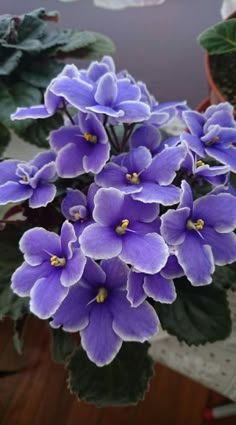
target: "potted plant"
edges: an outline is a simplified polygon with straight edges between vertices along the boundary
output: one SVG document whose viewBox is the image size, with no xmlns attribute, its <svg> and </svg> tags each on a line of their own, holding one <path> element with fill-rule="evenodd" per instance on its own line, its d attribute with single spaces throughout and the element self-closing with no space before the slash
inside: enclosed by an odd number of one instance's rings
<svg viewBox="0 0 236 425">
<path fill-rule="evenodd" d="M 201 33 L 198 40 L 201 45 L 207 52 L 205 56 L 205 67 L 209 88 L 210 103 L 215 104 L 225 101 L 229 101 L 236 109 L 236 84 L 235 77 L 236 47 L 236 12 L 235 12 L 228 17 L 226 21 L 220 22 Z"/>
<path fill-rule="evenodd" d="M 48 133 L 50 149 L 27 162 L 10 159 L 0 162 L 0 204 L 9 206 L 1 221 L 0 243 L 1 299 L 8 300 L 8 309 L 4 300 L 0 306 L 0 315 L 13 317 L 17 322 L 29 312 L 48 322 L 52 335 L 54 357 L 65 365 L 68 372 L 70 389 L 81 399 L 99 406 L 130 405 L 143 398 L 153 371 L 153 362 L 148 353 L 150 338 L 158 333 L 159 325 L 181 341 L 190 345 L 198 345 L 227 338 L 231 331 L 231 319 L 227 296 L 235 281 L 236 239 L 236 199 L 232 172 L 236 171 L 235 139 L 236 129 L 232 106 L 228 103 L 211 106 L 202 114 L 189 109 L 184 102 L 158 103 L 142 82 L 138 82 L 125 71 L 117 72 L 112 57 L 105 56 L 100 62 L 92 62 L 87 70 L 79 70 L 73 65 L 66 65 L 62 72 L 48 84 L 44 104 L 18 108 L 11 116 L 13 122 L 22 122 L 26 119 L 46 119 L 64 108 L 63 126 Z M 181 119 L 188 130 L 172 138 L 163 130 L 174 117 Z M 15 341 L 20 348 L 22 327 L 16 327 Z M 12 203 L 17 204 L 17 210 L 12 210 Z"/>
<path fill-rule="evenodd" d="M 49 83 L 64 67 L 63 60 L 69 58 L 100 58 L 105 54 L 111 54 L 114 49 L 112 41 L 107 37 L 101 34 L 93 32 L 68 29 L 64 30 L 55 27 L 55 23 L 59 20 L 58 12 L 47 12 L 43 7 L 20 16 L 6 15 L 0 16 L 0 90 L 1 94 L 0 103 L 0 156 L 4 152 L 14 132 L 22 139 L 39 147 L 44 148 L 48 146 L 46 138 L 49 131 L 62 125 L 63 107 L 55 115 L 44 120 L 40 119 L 34 121 L 29 119 L 24 122 L 11 122 L 10 116 L 18 106 L 30 106 L 43 101 L 43 95 Z M 49 27 L 48 22 L 54 23 L 54 28 Z"/>
</svg>

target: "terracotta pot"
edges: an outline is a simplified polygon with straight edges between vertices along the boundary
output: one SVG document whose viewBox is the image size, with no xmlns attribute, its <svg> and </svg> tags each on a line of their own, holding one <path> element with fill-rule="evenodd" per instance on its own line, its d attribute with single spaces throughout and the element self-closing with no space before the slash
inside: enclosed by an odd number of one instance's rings
<svg viewBox="0 0 236 425">
<path fill-rule="evenodd" d="M 211 72 L 210 65 L 210 60 L 209 55 L 207 52 L 205 55 L 205 70 L 207 78 L 209 90 L 209 96 L 210 104 L 217 104 L 221 102 L 225 102 L 226 100 L 215 83 Z M 228 20 L 234 18 L 236 18 L 236 12 L 232 13 L 227 19 Z M 235 119 L 236 117 L 236 108 L 234 113 Z"/>
<path fill-rule="evenodd" d="M 205 99 L 196 107 L 196 111 L 201 112 L 205 112 L 206 109 L 212 104 L 210 99 L 209 97 Z"/>
</svg>

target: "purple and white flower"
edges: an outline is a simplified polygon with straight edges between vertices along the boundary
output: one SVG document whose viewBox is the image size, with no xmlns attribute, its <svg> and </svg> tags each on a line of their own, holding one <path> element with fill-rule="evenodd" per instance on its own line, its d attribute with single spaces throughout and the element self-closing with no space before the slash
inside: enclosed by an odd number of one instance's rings
<svg viewBox="0 0 236 425">
<path fill-rule="evenodd" d="M 233 172 L 236 172 L 236 148 L 235 144 L 236 136 L 236 125 L 233 114 L 233 108 L 229 103 L 225 102 L 218 105 L 212 105 L 203 114 L 193 111 L 187 111 L 182 114 L 190 133 L 184 132 L 180 138 L 186 142 L 189 148 L 189 149 L 196 153 L 200 158 L 204 158 L 207 155 L 213 158 L 221 163 L 229 166 Z"/>
<path fill-rule="evenodd" d="M 53 200 L 56 194 L 56 187 L 53 183 L 57 177 L 55 163 L 55 154 L 52 152 L 44 152 L 37 155 L 33 160 L 26 162 L 15 160 L 5 160 L 0 163 L 0 204 L 4 205 L 11 202 L 18 202 L 26 200 L 29 200 L 29 206 L 32 208 L 37 208 L 45 206 Z"/>
<path fill-rule="evenodd" d="M 132 195 L 132 198 L 146 203 L 160 203 L 164 205 L 172 205 L 179 201 L 181 192 L 179 188 L 171 184 L 176 175 L 176 171 L 180 168 L 180 166 L 183 161 L 187 151 L 184 145 L 167 148 L 158 154 L 153 159 L 149 150 L 143 146 L 137 148 L 128 153 L 113 158 L 113 162 L 108 163 L 102 171 L 96 176 L 95 180 L 98 185 L 104 187 L 114 187 L 125 193 Z"/>
<path fill-rule="evenodd" d="M 118 257 L 125 262 L 132 265 L 136 269 L 141 272 L 148 273 L 157 273 L 163 268 L 168 258 L 168 248 L 163 239 L 154 229 L 159 209 L 157 204 L 146 204 L 132 199 L 130 195 L 125 195 L 120 191 L 111 187 L 110 189 L 100 189 L 96 194 L 94 198 L 95 207 L 93 213 L 94 223 L 85 228 L 79 239 L 80 246 L 85 255 L 97 259 L 108 259 Z"/>
<path fill-rule="evenodd" d="M 15 113 L 11 115 L 11 120 L 20 120 L 29 118 L 34 119 L 40 118 L 40 119 L 49 117 L 55 114 L 58 109 L 62 107 L 65 100 L 62 96 L 58 96 L 53 93 L 51 89 L 54 83 L 64 77 L 67 77 L 68 79 L 75 78 L 79 76 L 79 71 L 75 65 L 66 65 L 60 74 L 55 78 L 51 82 L 47 88 L 44 97 L 44 104 L 42 105 L 33 106 L 26 108 L 21 107 L 17 109 Z"/>
<path fill-rule="evenodd" d="M 59 328 L 61 325 L 65 331 L 72 332 L 80 331 L 81 337 L 81 344 L 91 361 L 95 363 L 100 367 L 108 364 L 115 358 L 121 347 L 123 341 L 134 341 L 143 342 L 151 338 L 158 330 L 159 321 L 154 310 L 148 302 L 144 301 L 136 308 L 132 308 L 126 297 L 126 292 L 128 268 L 121 260 L 115 258 L 110 260 L 105 260 L 101 262 L 100 266 L 93 261 L 88 259 L 83 276 L 80 282 L 71 289 L 68 295 L 55 314 L 51 323 L 52 327 Z"/>
<path fill-rule="evenodd" d="M 161 233 L 165 240 L 170 246 L 174 246 L 177 258 L 187 277 L 192 284 L 196 286 L 209 284 L 212 280 L 211 276 L 215 269 L 215 264 L 221 266 L 232 263 L 236 260 L 236 236 L 233 232 L 236 226 L 236 198 L 230 194 L 224 193 L 216 195 L 209 194 L 198 199 L 193 202 L 192 193 L 191 189 L 187 182 L 183 180 L 182 184 L 183 194 L 179 205 L 177 209 L 167 211 L 161 218 Z"/>
<path fill-rule="evenodd" d="M 109 158 L 110 147 L 106 132 L 100 120 L 93 113 L 79 113 L 79 125 L 61 127 L 60 129 L 52 131 L 50 135 L 50 146 L 57 152 L 56 163 L 56 168 L 59 176 L 66 178 L 76 177 L 82 174 L 91 172 L 96 173 L 100 172 Z"/>
<path fill-rule="evenodd" d="M 69 292 L 69 288 L 79 281 L 83 273 L 86 262 L 86 258 L 79 248 L 75 247 L 75 243 L 77 239 L 75 232 L 71 223 L 65 221 L 62 227 L 60 236 L 43 228 L 37 227 L 29 230 L 25 232 L 20 241 L 20 249 L 24 256 L 25 261 L 14 273 L 12 277 L 12 290 L 21 297 L 30 296 L 30 310 L 37 316 L 42 319 L 46 319 L 52 316 L 61 304 Z"/>
<path fill-rule="evenodd" d="M 79 237 L 85 228 L 86 227 L 94 222 L 92 217 L 92 213 L 94 208 L 94 197 L 99 187 L 94 183 L 89 186 L 88 192 L 86 197 L 81 191 L 75 189 L 75 190 L 68 188 L 67 193 L 61 204 L 61 209 L 64 217 L 72 222 L 77 237 Z"/>
</svg>

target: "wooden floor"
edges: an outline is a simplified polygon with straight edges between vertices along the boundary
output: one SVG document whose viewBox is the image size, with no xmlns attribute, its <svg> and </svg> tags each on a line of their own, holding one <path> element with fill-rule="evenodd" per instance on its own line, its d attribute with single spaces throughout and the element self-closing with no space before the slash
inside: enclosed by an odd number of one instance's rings
<svg viewBox="0 0 236 425">
<path fill-rule="evenodd" d="M 4 322 L 0 324 L 0 369 L 14 370 L 17 366 L 21 369 L 20 373 L 6 377 L 0 378 L 0 425 L 7 425 L 201 425 L 206 424 L 202 417 L 202 411 L 204 407 L 225 404 L 225 399 L 219 395 L 167 368 L 160 365 L 156 365 L 156 374 L 151 383 L 149 392 L 146 397 L 145 401 L 139 403 L 136 407 L 118 408 L 104 408 L 100 409 L 82 402 L 78 402 L 75 397 L 70 394 L 66 386 L 66 376 L 63 367 L 52 362 L 50 356 L 49 334 L 45 323 L 33 318 L 28 323 L 25 338 L 25 352 L 22 357 L 15 355 L 10 336 L 12 327 L 10 322 Z M 220 425 L 236 425 L 236 417 L 214 421 L 211 424 Z"/>
</svg>

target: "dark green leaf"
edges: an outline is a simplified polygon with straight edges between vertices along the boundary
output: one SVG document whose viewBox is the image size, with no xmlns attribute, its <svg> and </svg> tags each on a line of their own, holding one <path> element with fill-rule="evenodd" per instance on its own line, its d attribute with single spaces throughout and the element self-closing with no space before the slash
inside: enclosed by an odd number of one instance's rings
<svg viewBox="0 0 236 425">
<path fill-rule="evenodd" d="M 0 122 L 0 157 L 2 156 L 7 146 L 10 141 L 10 133 L 8 129 L 2 124 Z"/>
<path fill-rule="evenodd" d="M 104 55 L 108 55 L 113 54 L 115 49 L 114 44 L 110 38 L 101 34 L 93 32 L 89 32 L 91 39 L 94 37 L 95 41 L 90 43 L 85 47 L 82 46 L 73 50 L 73 49 L 68 50 L 68 51 L 60 49 L 59 54 L 60 54 L 64 57 L 74 57 L 90 59 L 100 58 Z"/>
<path fill-rule="evenodd" d="M 20 130 L 25 129 L 33 120 L 11 121 L 10 115 L 16 111 L 17 107 L 27 107 L 38 104 L 42 101 L 42 96 L 40 90 L 24 82 L 19 82 L 15 84 L 10 87 L 8 87 L 1 82 L 0 85 L 0 94 L 1 92 L 0 101 L 0 121 L 8 127 L 15 128 L 13 129 Z"/>
<path fill-rule="evenodd" d="M 82 348 L 78 349 L 73 356 L 67 366 L 69 373 L 69 385 L 72 392 L 77 394 L 79 399 L 92 403 L 100 407 L 107 406 L 122 406 L 134 404 L 143 399 L 148 387 L 149 380 L 153 375 L 153 363 L 147 352 L 149 345 L 148 343 L 124 343 L 120 351 L 112 363 L 107 366 L 102 367 L 98 367 L 88 359 L 87 355 Z"/>
<path fill-rule="evenodd" d="M 91 44 L 96 42 L 96 38 L 95 34 L 87 31 L 82 32 L 74 30 L 70 30 L 66 44 L 58 49 L 59 52 L 68 53 L 70 53 L 82 48 L 89 46 Z"/>
<path fill-rule="evenodd" d="M 176 336 L 180 341 L 184 341 L 189 345 L 196 345 L 222 340 L 229 336 L 231 331 L 231 323 L 230 312 L 225 291 L 213 284 L 206 286 L 194 287 L 188 282 L 186 278 L 175 279 L 177 294 L 177 299 L 173 304 L 169 305 L 154 303 L 154 307 L 156 310 L 160 319 L 162 327 L 171 334 Z"/>
<path fill-rule="evenodd" d="M 32 85 L 32 86 L 44 89 L 49 85 L 50 81 L 54 78 L 60 73 L 64 66 L 64 64 L 57 63 L 53 59 L 49 59 L 44 57 L 39 60 L 34 60 L 36 61 L 31 62 L 27 69 L 26 69 L 20 74 L 20 78 L 24 81 Z"/>
<path fill-rule="evenodd" d="M 213 276 L 213 281 L 215 285 L 222 289 L 222 288 L 229 289 L 236 289 L 236 263 L 234 262 L 235 263 L 225 266 L 221 267 L 217 266 L 215 272 Z"/>
<path fill-rule="evenodd" d="M 49 144 L 47 139 L 49 135 L 50 131 L 58 128 L 63 125 L 63 120 L 62 115 L 58 113 L 53 116 L 45 119 L 38 119 L 33 121 L 31 125 L 26 128 L 25 131 L 21 131 L 17 132 L 24 140 L 41 148 L 48 148 Z"/>
<path fill-rule="evenodd" d="M 0 76 L 4 76 L 8 75 L 17 67 L 22 56 L 22 52 L 20 51 L 16 51 L 11 49 L 7 50 L 0 47 Z"/>
<path fill-rule="evenodd" d="M 209 52 L 209 54 L 221 54 L 236 51 L 236 19 L 231 19 L 219 23 L 209 28 L 205 31 L 200 34 L 198 38 L 198 41 L 203 48 Z"/>
<path fill-rule="evenodd" d="M 23 348 L 23 335 L 25 324 L 28 316 L 27 314 L 16 320 L 14 324 L 14 328 L 13 343 L 16 350 L 18 354 L 22 354 Z"/>
<path fill-rule="evenodd" d="M 66 332 L 61 329 L 52 329 L 51 335 L 52 335 L 51 343 L 53 360 L 58 363 L 65 363 L 65 362 L 67 358 L 73 351 L 76 345 L 75 341 L 72 339 L 71 334 L 70 334 Z"/>
<path fill-rule="evenodd" d="M 28 298 L 21 298 L 15 295 L 10 288 L 11 277 L 16 268 L 11 268 L 5 269 L 1 264 L 0 269 L 0 321 L 5 317 L 9 317 L 14 320 L 18 320 L 26 314 L 28 313 L 28 302 L 29 304 Z"/>
</svg>

